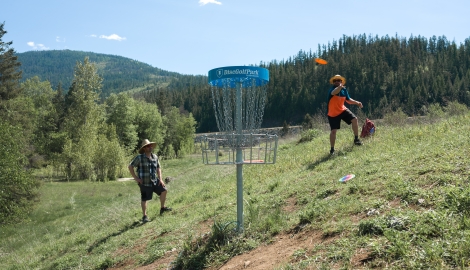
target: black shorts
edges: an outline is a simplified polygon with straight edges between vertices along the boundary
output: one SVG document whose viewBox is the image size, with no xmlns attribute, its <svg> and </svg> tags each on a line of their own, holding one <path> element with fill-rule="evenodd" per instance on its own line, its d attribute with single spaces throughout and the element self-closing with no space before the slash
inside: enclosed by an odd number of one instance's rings
<svg viewBox="0 0 470 270">
<path fill-rule="evenodd" d="M 341 120 L 345 121 L 349 126 L 354 118 L 358 118 L 348 109 L 347 109 L 344 111 L 339 115 L 335 117 L 332 117 L 328 116 L 328 120 L 330 125 L 331 130 L 338 129 L 340 129 L 340 126 Z"/>
<path fill-rule="evenodd" d="M 157 185 L 147 186 L 139 185 L 141 193 L 141 200 L 144 201 L 152 200 L 154 191 L 158 196 L 160 196 L 162 192 L 167 191 L 166 187 L 163 187 L 163 186 L 159 180 L 157 183 Z"/>
</svg>

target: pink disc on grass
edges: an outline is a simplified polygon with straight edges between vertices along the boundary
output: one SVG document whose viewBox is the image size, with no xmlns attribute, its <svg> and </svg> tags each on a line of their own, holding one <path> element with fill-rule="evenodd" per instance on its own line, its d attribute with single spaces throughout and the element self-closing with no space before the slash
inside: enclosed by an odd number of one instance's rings
<svg viewBox="0 0 470 270">
<path fill-rule="evenodd" d="M 339 179 L 340 182 L 346 182 L 354 178 L 356 176 L 353 174 L 350 174 L 346 175 Z"/>
</svg>

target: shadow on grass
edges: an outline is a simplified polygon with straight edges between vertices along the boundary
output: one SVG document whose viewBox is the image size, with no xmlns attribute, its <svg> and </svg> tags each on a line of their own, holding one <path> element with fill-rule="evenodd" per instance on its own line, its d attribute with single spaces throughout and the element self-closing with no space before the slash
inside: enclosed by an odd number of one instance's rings
<svg viewBox="0 0 470 270">
<path fill-rule="evenodd" d="M 143 223 L 139 221 L 136 221 L 131 224 L 127 225 L 118 231 L 106 236 L 101 239 L 98 240 L 88 248 L 88 252 L 92 252 L 94 249 L 107 242 L 110 238 L 121 235 L 123 233 L 129 230 L 134 229 L 138 227 L 142 226 L 146 223 Z"/>
<path fill-rule="evenodd" d="M 313 170 L 319 165 L 329 160 L 331 160 L 336 158 L 339 156 L 344 156 L 345 154 L 353 151 L 354 146 L 346 146 L 348 147 L 344 147 L 340 150 L 336 150 L 335 154 L 333 155 L 329 155 L 331 154 L 327 153 L 323 155 L 318 159 L 312 163 L 308 165 L 307 169 L 312 170 Z"/>
</svg>

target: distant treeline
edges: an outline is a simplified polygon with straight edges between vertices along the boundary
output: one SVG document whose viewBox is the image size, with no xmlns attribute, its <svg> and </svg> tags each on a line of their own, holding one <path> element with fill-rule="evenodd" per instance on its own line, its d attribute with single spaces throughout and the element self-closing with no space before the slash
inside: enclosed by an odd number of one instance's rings
<svg viewBox="0 0 470 270">
<path fill-rule="evenodd" d="M 285 60 L 258 64 L 270 70 L 270 80 L 267 91 L 268 95 L 264 116 L 263 127 L 269 127 L 300 124 L 306 114 L 325 116 L 326 110 L 327 92 L 330 86 L 328 81 L 331 76 L 339 74 L 345 77 L 351 97 L 362 102 L 364 106 L 362 113 L 371 118 L 382 118 L 386 112 L 401 109 L 409 115 L 419 115 L 424 113 L 429 105 L 436 103 L 445 106 L 447 102 L 454 100 L 470 106 L 470 39 L 466 39 L 463 43 L 457 44 L 444 36 L 427 38 L 423 37 L 373 36 L 363 34 L 356 36 L 345 36 L 326 45 L 318 46 L 317 52 L 301 51 Z M 197 132 L 217 131 L 211 95 L 206 76 L 193 76 L 163 71 L 141 63 L 125 58 L 106 56 L 102 59 L 90 57 L 91 62 L 98 62 L 98 71 L 103 77 L 103 96 L 128 90 L 132 90 L 136 99 L 144 99 L 148 102 L 156 103 L 162 112 L 171 107 L 177 107 L 183 112 L 191 112 L 197 122 Z M 321 58 L 328 61 L 327 65 L 317 65 L 314 58 Z M 50 78 L 63 74 L 58 70 L 51 70 Z M 25 64 L 25 54 L 21 54 L 20 60 Z M 73 68 L 73 64 L 66 68 Z"/>
<path fill-rule="evenodd" d="M 409 115 L 417 115 L 425 113 L 426 109 L 430 104 L 436 103 L 443 105 L 450 101 L 456 101 L 470 106 L 470 39 L 466 39 L 463 45 L 448 41 L 445 37 L 413 37 L 408 38 L 387 36 L 383 37 L 360 35 L 351 37 L 345 36 L 327 45 L 319 46 L 317 52 L 300 51 L 297 55 L 281 61 L 273 61 L 269 63 L 259 63 L 263 67 L 268 68 L 270 72 L 270 80 L 268 88 L 268 97 L 264 117 L 264 127 L 280 126 L 284 123 L 299 124 L 305 115 L 324 115 L 326 111 L 327 92 L 330 86 L 328 81 L 331 76 L 338 74 L 346 77 L 350 95 L 364 104 L 363 112 L 370 118 L 382 118 L 385 113 L 400 108 Z M 190 111 L 198 122 L 198 132 L 216 131 L 216 127 L 209 89 L 206 82 L 199 82 L 190 77 L 182 77 L 177 81 L 172 81 L 167 89 L 154 89 L 138 94 L 156 102 L 163 96 L 174 106 Z M 314 58 L 321 58 L 328 61 L 328 65 L 317 65 Z"/>
</svg>

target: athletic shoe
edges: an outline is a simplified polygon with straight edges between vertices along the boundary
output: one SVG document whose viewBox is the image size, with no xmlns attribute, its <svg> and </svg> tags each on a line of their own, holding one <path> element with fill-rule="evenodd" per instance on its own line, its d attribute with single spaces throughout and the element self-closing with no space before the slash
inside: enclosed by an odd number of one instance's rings
<svg viewBox="0 0 470 270">
<path fill-rule="evenodd" d="M 144 223 L 149 222 L 150 221 L 147 216 L 143 216 L 142 221 Z"/>
<path fill-rule="evenodd" d="M 355 139 L 354 142 L 355 145 L 363 145 L 362 141 L 358 140 L 360 139 Z"/>
<path fill-rule="evenodd" d="M 172 211 L 172 209 L 168 207 L 163 207 L 165 208 L 161 208 L 160 210 L 160 214 L 161 216 L 164 212 L 168 211 Z"/>
<path fill-rule="evenodd" d="M 330 149 L 330 155 L 334 155 L 335 151 L 334 149 Z"/>
</svg>

